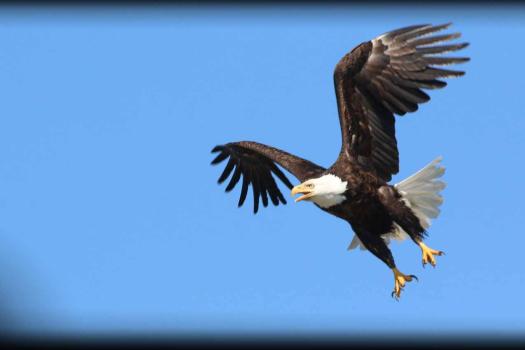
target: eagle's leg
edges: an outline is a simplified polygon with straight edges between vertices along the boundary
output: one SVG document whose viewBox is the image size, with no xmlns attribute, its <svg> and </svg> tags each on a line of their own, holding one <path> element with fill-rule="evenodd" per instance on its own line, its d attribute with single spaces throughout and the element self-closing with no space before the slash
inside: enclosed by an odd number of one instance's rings
<svg viewBox="0 0 525 350">
<path fill-rule="evenodd" d="M 390 250 L 381 236 L 382 235 L 375 235 L 366 230 L 361 227 L 352 226 L 355 232 L 361 241 L 369 251 L 384 262 L 394 273 L 394 279 L 395 281 L 394 290 L 391 295 L 398 300 L 405 284 L 415 279 L 417 280 L 417 277 L 413 275 L 405 275 L 398 270 L 395 264 L 394 259 Z"/>
<path fill-rule="evenodd" d="M 436 265 L 436 260 L 434 257 L 435 255 L 440 256 L 441 256 L 445 253 L 443 251 L 435 250 L 431 248 L 426 245 L 421 241 L 417 242 L 422 251 L 422 261 L 423 267 L 428 263 L 430 263 L 434 268 Z"/>
<path fill-rule="evenodd" d="M 392 297 L 394 297 L 398 300 L 406 282 L 411 282 L 414 278 L 417 282 L 418 278 L 414 275 L 406 275 L 402 273 L 395 267 L 392 270 L 394 274 L 394 278 L 395 282 L 394 290 L 392 293 Z"/>
</svg>

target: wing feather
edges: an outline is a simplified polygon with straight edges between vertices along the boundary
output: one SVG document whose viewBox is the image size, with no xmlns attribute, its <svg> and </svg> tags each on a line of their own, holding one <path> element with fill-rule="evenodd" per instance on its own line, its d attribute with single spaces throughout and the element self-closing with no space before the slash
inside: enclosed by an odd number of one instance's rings
<svg viewBox="0 0 525 350">
<path fill-rule="evenodd" d="M 219 178 L 218 181 L 219 185 L 220 184 L 226 180 L 228 178 L 232 171 L 235 165 L 235 160 L 232 158 L 230 158 L 223 172 Z"/>
<path fill-rule="evenodd" d="M 230 192 L 233 189 L 240 179 L 242 171 L 238 163 L 233 174 L 233 175 L 230 181 L 225 190 L 226 192 Z"/>
<path fill-rule="evenodd" d="M 252 183 L 252 187 L 254 203 L 254 208 L 252 212 L 257 213 L 259 205 L 260 188 L 259 179 L 256 172 L 252 170 L 251 171 L 252 179 L 253 179 Z"/>
<path fill-rule="evenodd" d="M 402 115 L 416 111 L 419 105 L 431 99 L 422 89 L 437 89 L 445 87 L 447 83 L 439 79 L 463 76 L 465 72 L 434 67 L 466 62 L 470 59 L 466 57 L 437 57 L 433 55 L 456 51 L 465 48 L 469 43 L 449 44 L 440 44 L 460 37 L 460 33 L 435 34 L 448 28 L 451 24 L 435 25 L 425 24 L 402 28 L 388 32 L 358 46 L 340 60 L 336 66 L 334 73 L 334 80 L 343 139 L 341 156 L 338 161 L 355 161 L 374 170 L 377 175 L 387 181 L 399 170 L 399 158 L 395 133 L 395 114 Z"/>
<path fill-rule="evenodd" d="M 264 207 L 267 207 L 268 205 L 268 196 L 267 192 L 268 184 L 265 178 L 262 178 L 266 176 L 266 174 L 265 173 L 261 173 L 259 177 L 259 182 L 261 193 L 262 202 Z"/>
<path fill-rule="evenodd" d="M 274 205 L 277 206 L 279 205 L 279 201 L 281 200 L 283 204 L 286 204 L 286 200 L 282 197 L 282 195 L 279 190 L 275 181 L 272 176 L 268 176 L 268 190 L 270 197 L 271 200 Z M 281 198 L 278 196 L 281 195 Z"/>
<path fill-rule="evenodd" d="M 212 153 L 219 152 L 218 156 L 211 163 L 216 164 L 228 159 L 225 167 L 218 180 L 219 184 L 223 182 L 234 172 L 225 190 L 229 193 L 238 183 L 242 176 L 242 184 L 238 203 L 239 207 L 243 205 L 247 197 L 251 184 L 253 199 L 253 212 L 257 213 L 260 207 L 259 203 L 262 202 L 263 207 L 267 207 L 270 201 L 276 206 L 287 203 L 274 178 L 275 175 L 288 188 L 294 187 L 278 165 L 281 166 L 302 181 L 310 178 L 319 176 L 325 169 L 311 162 L 272 147 L 253 142 L 242 141 L 214 147 Z"/>
<path fill-rule="evenodd" d="M 250 182 L 248 173 L 245 172 L 243 177 L 243 181 L 242 185 L 241 192 L 238 204 L 238 207 L 241 207 L 243 204 L 247 196 L 249 186 Z"/>
</svg>

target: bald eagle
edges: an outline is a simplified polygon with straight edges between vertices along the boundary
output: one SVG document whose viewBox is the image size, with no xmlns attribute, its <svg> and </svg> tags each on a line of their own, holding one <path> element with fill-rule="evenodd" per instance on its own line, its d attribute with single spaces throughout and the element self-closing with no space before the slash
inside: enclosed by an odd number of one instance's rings
<svg viewBox="0 0 525 350">
<path fill-rule="evenodd" d="M 220 152 L 211 163 L 216 164 L 228 159 L 226 166 L 217 182 L 222 183 L 234 172 L 225 190 L 230 191 L 243 179 L 238 207 L 244 203 L 250 186 L 253 192 L 253 211 L 257 214 L 260 199 L 265 208 L 270 200 L 275 206 L 287 203 L 277 185 L 274 176 L 284 183 L 291 191 L 292 196 L 301 194 L 295 201 L 311 201 L 322 210 L 348 222 L 355 234 L 349 249 L 359 246 L 368 250 L 387 265 L 394 273 L 394 288 L 392 296 L 398 299 L 406 283 L 418 278 L 413 275 L 406 275 L 398 270 L 388 245 L 390 240 L 410 238 L 422 250 L 422 264 L 436 265 L 436 256 L 444 255 L 442 251 L 432 249 L 423 243 L 432 218 L 436 218 L 443 200 L 440 192 L 446 184 L 439 179 L 445 171 L 440 164 L 441 158 L 437 158 L 415 174 L 396 184 L 389 184 L 391 177 L 399 172 L 399 157 L 395 132 L 395 116 L 418 110 L 418 105 L 431 99 L 422 89 L 438 89 L 446 86 L 442 78 L 463 76 L 465 72 L 433 67 L 467 62 L 469 57 L 443 57 L 438 54 L 456 51 L 466 47 L 468 43 L 440 44 L 459 37 L 461 33 L 435 34 L 449 27 L 450 23 L 442 25 L 415 25 L 391 31 L 357 46 L 337 63 L 334 72 L 334 81 L 342 140 L 339 156 L 333 165 L 327 168 L 273 147 L 250 141 L 233 142 L 214 147 L 212 153 Z M 294 187 L 278 166 L 294 175 L 301 183 Z"/>
</svg>

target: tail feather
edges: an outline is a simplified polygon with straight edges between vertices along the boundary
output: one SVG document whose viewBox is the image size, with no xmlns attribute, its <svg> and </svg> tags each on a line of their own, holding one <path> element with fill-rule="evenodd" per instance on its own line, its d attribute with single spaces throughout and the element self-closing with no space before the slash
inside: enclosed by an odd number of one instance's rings
<svg viewBox="0 0 525 350">
<path fill-rule="evenodd" d="M 438 179 L 445 173 L 445 169 L 440 163 L 443 157 L 438 157 L 422 169 L 394 186 L 398 190 L 406 204 L 412 209 L 420 221 L 421 225 L 426 229 L 430 226 L 430 219 L 438 216 L 440 212 L 439 207 L 443 202 L 443 197 L 439 194 L 446 186 L 445 182 Z"/>
<path fill-rule="evenodd" d="M 419 220 L 422 227 L 426 230 L 430 225 L 432 219 L 437 217 L 440 213 L 439 207 L 443 202 L 443 197 L 439 194 L 446 186 L 445 182 L 439 179 L 445 172 L 445 168 L 440 163 L 443 157 L 438 157 L 430 163 L 420 170 L 407 178 L 396 184 L 394 186 L 401 195 L 403 200 L 407 206 L 411 208 Z M 393 231 L 382 236 L 385 241 L 388 245 L 391 239 L 399 240 L 403 240 L 409 237 L 407 233 L 395 222 Z M 348 248 L 348 251 L 359 246 L 362 250 L 366 249 L 356 234 Z"/>
</svg>

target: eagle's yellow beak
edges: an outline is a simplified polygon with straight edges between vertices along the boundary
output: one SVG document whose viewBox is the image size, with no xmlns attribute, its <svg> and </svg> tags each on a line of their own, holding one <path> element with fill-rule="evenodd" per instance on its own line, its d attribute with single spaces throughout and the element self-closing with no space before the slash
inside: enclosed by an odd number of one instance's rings
<svg viewBox="0 0 525 350">
<path fill-rule="evenodd" d="M 301 185 L 296 186 L 292 189 L 291 194 L 293 196 L 297 194 L 303 194 L 303 195 L 295 199 L 295 203 L 309 198 L 313 196 L 314 194 L 313 189 L 304 184 L 299 184 Z"/>
</svg>

